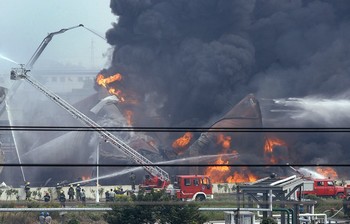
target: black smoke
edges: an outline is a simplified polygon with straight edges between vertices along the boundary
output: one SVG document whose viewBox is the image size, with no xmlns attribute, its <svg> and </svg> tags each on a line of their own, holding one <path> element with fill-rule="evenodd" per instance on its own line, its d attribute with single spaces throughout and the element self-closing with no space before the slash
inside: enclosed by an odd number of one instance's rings
<svg viewBox="0 0 350 224">
<path fill-rule="evenodd" d="M 109 30 L 106 35 L 109 43 L 115 46 L 112 65 L 110 69 L 111 73 L 118 71 L 124 74 L 126 89 L 137 91 L 137 96 L 142 105 L 147 108 L 157 108 L 142 111 L 151 111 L 162 117 L 166 117 L 170 126 L 186 123 L 198 125 L 219 113 L 233 101 L 241 97 L 237 90 L 248 84 L 254 63 L 254 48 L 247 32 L 253 8 L 253 1 L 199 1 L 177 0 L 175 1 L 111 1 L 111 9 L 119 18 L 113 29 Z M 150 112 L 149 116 L 155 115 Z"/>
<path fill-rule="evenodd" d="M 119 71 L 125 77 L 120 87 L 139 101 L 138 108 L 143 117 L 163 117 L 167 126 L 197 126 L 206 125 L 210 120 L 223 114 L 248 93 L 253 93 L 259 98 L 305 97 L 310 95 L 331 98 L 348 92 L 350 84 L 350 46 L 348 42 L 350 38 L 350 2 L 346 0 L 326 0 L 320 1 L 300 0 L 125 0 L 111 0 L 110 5 L 113 12 L 119 19 L 106 34 L 109 43 L 114 46 L 114 51 L 111 66 L 105 73 L 113 74 Z M 290 147 L 291 160 L 298 162 L 322 161 L 327 163 L 348 162 L 350 157 L 345 154 L 349 144 L 345 133 L 338 134 L 294 134 L 289 137 L 284 135 Z M 284 118 L 273 122 L 265 121 L 264 126 L 291 127 L 295 126 L 304 127 L 312 126 L 323 127 L 324 123 L 301 121 Z M 344 119 L 339 123 L 346 127 L 350 122 Z"/>
</svg>

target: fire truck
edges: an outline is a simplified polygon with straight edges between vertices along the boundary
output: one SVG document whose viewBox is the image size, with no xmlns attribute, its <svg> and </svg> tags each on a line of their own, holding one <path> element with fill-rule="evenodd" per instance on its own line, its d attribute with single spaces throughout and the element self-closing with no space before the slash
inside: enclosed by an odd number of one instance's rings
<svg viewBox="0 0 350 224">
<path fill-rule="evenodd" d="M 10 78 L 13 80 L 18 80 L 23 79 L 40 91 L 55 103 L 66 111 L 76 119 L 80 121 L 80 122 L 98 133 L 103 139 L 114 147 L 123 152 L 129 159 L 143 167 L 149 176 L 141 186 L 148 188 L 158 188 L 167 189 L 167 192 L 173 193 L 178 199 L 185 200 L 204 200 L 208 198 L 213 198 L 212 188 L 212 184 L 208 176 L 200 175 L 177 175 L 175 178 L 174 184 L 171 184 L 169 174 L 158 166 L 154 165 L 152 162 L 137 151 L 125 143 L 120 139 L 75 108 L 59 96 L 45 87 L 27 73 L 31 70 L 26 69 L 25 65 L 21 64 L 19 68 L 13 68 L 10 73 Z M 78 26 L 60 30 L 62 31 L 52 33 L 42 41 L 46 44 L 40 45 L 28 64 L 30 68 L 31 68 L 49 42 L 52 38 L 53 34 L 61 33 L 67 30 L 82 26 L 84 25 L 80 25 Z"/>
<path fill-rule="evenodd" d="M 346 192 L 347 187 L 340 186 L 336 185 L 335 181 L 331 179 L 315 179 L 311 180 L 306 180 L 304 183 L 304 190 L 300 193 L 305 196 L 308 195 L 314 195 L 320 197 L 328 197 L 341 198 L 345 198 Z"/>
</svg>

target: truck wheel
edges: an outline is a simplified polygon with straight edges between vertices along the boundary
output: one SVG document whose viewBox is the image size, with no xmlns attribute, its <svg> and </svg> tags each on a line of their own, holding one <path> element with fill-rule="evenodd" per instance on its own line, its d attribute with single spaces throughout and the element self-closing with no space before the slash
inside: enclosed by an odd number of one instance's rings
<svg viewBox="0 0 350 224">
<path fill-rule="evenodd" d="M 344 193 L 340 192 L 341 193 L 337 193 L 336 198 L 337 199 L 343 199 L 345 197 Z"/>
<path fill-rule="evenodd" d="M 197 195 L 195 199 L 197 201 L 204 201 L 205 200 L 205 196 L 203 195 Z"/>
</svg>

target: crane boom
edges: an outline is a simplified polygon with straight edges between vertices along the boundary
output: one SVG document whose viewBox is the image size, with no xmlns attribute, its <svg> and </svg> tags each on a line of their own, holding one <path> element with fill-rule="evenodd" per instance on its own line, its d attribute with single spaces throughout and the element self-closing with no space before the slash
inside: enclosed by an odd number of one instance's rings
<svg viewBox="0 0 350 224">
<path fill-rule="evenodd" d="M 83 24 L 79 24 L 79 25 L 68 28 L 64 28 L 58 31 L 50 33 L 45 37 L 34 53 L 26 65 L 27 69 L 32 69 L 32 68 L 34 64 L 40 56 L 41 54 L 52 39 L 54 35 L 63 33 L 69 30 L 74 29 L 80 27 L 84 27 L 84 25 Z"/>
<path fill-rule="evenodd" d="M 11 71 L 11 79 L 24 79 L 54 102 L 61 107 L 86 126 L 90 127 L 101 135 L 105 140 L 111 144 L 116 148 L 120 150 L 133 161 L 138 164 L 142 164 L 143 168 L 153 176 L 158 177 L 161 181 L 166 182 L 170 182 L 169 174 L 165 171 L 159 167 L 152 165 L 153 163 L 134 149 L 115 136 L 104 128 L 99 125 L 81 112 L 64 100 L 62 99 L 56 94 L 45 87 L 33 78 L 26 73 L 30 70 L 26 70 L 23 65 L 21 68 L 16 68 Z"/>
<path fill-rule="evenodd" d="M 69 30 L 71 30 L 80 27 L 84 27 L 84 25 L 83 24 L 79 24 L 79 25 L 67 28 L 64 28 L 58 31 L 49 33 L 42 41 L 26 65 L 26 68 L 30 70 L 33 66 L 34 64 L 40 56 L 47 46 L 52 39 L 54 35 L 63 33 Z M 7 100 L 10 100 L 13 96 L 17 90 L 20 86 L 21 83 L 20 82 L 16 82 L 11 88 L 11 90 L 7 96 Z M 21 64 L 21 70 L 23 66 L 25 65 Z M 0 114 L 1 114 L 3 110 L 0 110 Z"/>
</svg>

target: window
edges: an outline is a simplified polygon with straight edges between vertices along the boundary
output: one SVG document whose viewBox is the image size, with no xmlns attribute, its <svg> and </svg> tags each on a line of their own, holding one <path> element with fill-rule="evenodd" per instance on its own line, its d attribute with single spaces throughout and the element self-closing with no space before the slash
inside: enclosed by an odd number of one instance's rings
<svg viewBox="0 0 350 224">
<path fill-rule="evenodd" d="M 206 185 L 210 184 L 210 182 L 208 178 L 206 177 L 204 178 L 203 179 L 203 184 Z"/>
<path fill-rule="evenodd" d="M 331 181 L 329 181 L 327 182 L 328 186 L 334 186 L 334 183 Z"/>
<path fill-rule="evenodd" d="M 185 178 L 184 181 L 184 185 L 187 186 L 191 186 L 191 180 L 187 178 Z"/>
<path fill-rule="evenodd" d="M 198 186 L 199 184 L 199 180 L 197 179 L 193 179 L 193 184 L 194 186 Z"/>
<path fill-rule="evenodd" d="M 320 181 L 318 183 L 317 181 L 317 186 L 324 186 L 324 183 Z"/>
</svg>

